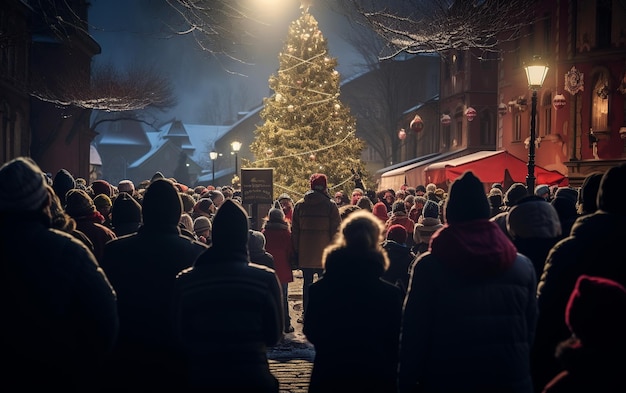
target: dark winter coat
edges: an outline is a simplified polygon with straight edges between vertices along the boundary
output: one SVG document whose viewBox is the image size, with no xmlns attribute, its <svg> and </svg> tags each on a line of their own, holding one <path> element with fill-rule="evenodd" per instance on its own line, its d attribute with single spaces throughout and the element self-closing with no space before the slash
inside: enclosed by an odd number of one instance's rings
<svg viewBox="0 0 626 393">
<path fill-rule="evenodd" d="M 293 282 L 294 280 L 290 259 L 292 258 L 293 251 L 293 247 L 291 243 L 291 232 L 287 223 L 282 223 L 269 221 L 265 223 L 262 232 L 266 239 L 266 251 L 274 257 L 274 269 L 279 279 L 282 284 Z"/>
<path fill-rule="evenodd" d="M 310 342 L 314 344 L 316 353 L 311 378 L 309 392 L 395 392 L 396 386 L 398 346 L 402 301 L 401 289 L 381 279 L 383 269 L 382 254 L 370 251 L 341 248 L 329 254 L 326 259 L 324 276 L 310 286 L 309 300 L 305 313 L 303 331 Z"/>
<path fill-rule="evenodd" d="M 329 245 L 337 232 L 341 221 L 339 211 L 336 204 L 331 200 L 327 194 L 319 191 L 309 190 L 294 206 L 292 221 L 292 242 L 294 250 L 298 256 L 298 263 L 300 268 L 309 268 L 322 269 L 322 254 L 325 247 Z"/>
<path fill-rule="evenodd" d="M 399 392 L 413 392 L 417 385 L 425 392 L 521 392 L 528 393 L 532 392 L 529 364 L 529 354 L 533 339 L 537 313 L 535 294 L 536 282 L 534 269 L 530 260 L 517 252 L 502 230 L 494 223 L 487 220 L 475 220 L 445 226 L 432 236 L 431 251 L 420 255 L 412 267 L 410 283 L 404 306 L 400 349 Z"/>
<path fill-rule="evenodd" d="M 192 268 L 182 271 L 176 281 L 173 322 L 177 340 L 188 357 L 191 385 L 205 391 L 262 392 L 278 392 L 278 382 L 271 374 L 266 354 L 268 346 L 276 345 L 282 336 L 283 324 L 282 294 L 280 284 L 274 271 L 264 266 L 250 263 L 246 253 L 234 253 L 212 247 L 200 256 Z"/>
<path fill-rule="evenodd" d="M 110 364 L 112 374 L 108 380 L 113 384 L 112 389 L 128 388 L 143 391 L 172 387 L 177 385 L 184 368 L 176 351 L 171 329 L 170 314 L 172 292 L 177 274 L 182 270 L 191 266 L 193 262 L 208 246 L 182 236 L 176 225 L 166 226 L 145 224 L 135 233 L 118 238 L 106 244 L 103 257 L 102 266 L 118 295 L 118 306 L 120 321 L 120 332 L 119 339 Z"/>
<path fill-rule="evenodd" d="M 544 272 L 538 285 L 538 303 L 540 314 L 532 356 L 533 374 L 537 386 L 541 388 L 561 369 L 554 357 L 555 347 L 562 341 L 568 338 L 570 333 L 564 321 L 564 314 L 569 296 L 574 288 L 577 278 L 582 274 L 604 277 L 616 281 L 622 285 L 626 285 L 626 257 L 623 244 L 626 237 L 626 216 L 597 211 L 596 213 L 580 217 L 572 228 L 570 236 L 557 243 L 548 255 Z"/>
<path fill-rule="evenodd" d="M 403 296 L 406 292 L 408 287 L 409 275 L 409 269 L 410 265 L 416 256 L 406 244 L 400 244 L 391 240 L 387 240 L 383 243 L 383 247 L 386 251 L 390 262 L 390 264 L 387 270 L 381 277 L 386 281 L 396 285 L 402 290 Z"/>
<path fill-rule="evenodd" d="M 76 225 L 76 229 L 85 234 L 91 241 L 94 247 L 94 254 L 98 262 L 102 262 L 103 253 L 105 244 L 109 241 L 116 238 L 118 236 L 111 229 L 102 224 L 102 215 L 97 212 L 93 216 L 83 217 L 75 217 Z"/>
<path fill-rule="evenodd" d="M 118 318 L 114 291 L 92 253 L 84 244 L 67 233 L 49 228 L 38 218 L 24 215 L 11 222 L 2 216 L 3 226 L 0 230 L 1 297 L 2 320 L 0 334 L 2 341 L 0 377 L 3 390 L 31 392 L 40 391 L 77 392 L 92 391 L 99 386 L 102 377 L 101 370 L 104 358 L 113 347 L 118 331 Z"/>
</svg>

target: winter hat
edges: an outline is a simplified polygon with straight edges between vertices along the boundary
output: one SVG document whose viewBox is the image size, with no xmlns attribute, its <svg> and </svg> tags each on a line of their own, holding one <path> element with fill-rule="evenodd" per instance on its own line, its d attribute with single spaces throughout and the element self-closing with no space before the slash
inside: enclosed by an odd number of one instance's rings
<svg viewBox="0 0 626 393">
<path fill-rule="evenodd" d="M 110 185 L 107 181 L 103 180 L 95 180 L 91 185 L 92 194 L 94 197 L 100 194 L 103 194 L 109 197 L 113 196 L 112 195 L 112 189 Z"/>
<path fill-rule="evenodd" d="M 76 187 L 75 188 L 83 189 L 83 190 L 87 191 L 86 179 L 82 178 L 79 177 L 75 179 L 75 183 Z"/>
<path fill-rule="evenodd" d="M 63 205 L 65 201 L 65 196 L 68 191 L 75 188 L 78 188 L 75 180 L 73 176 L 65 169 L 60 169 L 54 177 L 52 187 L 62 203 Z"/>
<path fill-rule="evenodd" d="M 556 191 L 554 195 L 554 198 L 563 198 L 567 199 L 573 203 L 574 205 L 577 203 L 578 197 L 578 192 L 576 189 L 569 187 L 559 187 Z"/>
<path fill-rule="evenodd" d="M 512 207 L 507 215 L 506 220 L 507 231 L 512 238 L 554 238 L 560 236 L 562 232 L 560 221 L 556 209 L 548 202 L 545 199 L 538 196 L 527 196 L 519 201 L 516 205 Z"/>
<path fill-rule="evenodd" d="M 278 198 L 278 200 L 279 202 L 285 199 L 287 199 L 293 202 L 292 198 L 286 193 L 282 193 Z"/>
<path fill-rule="evenodd" d="M 248 215 L 244 208 L 237 202 L 231 199 L 224 201 L 223 205 L 218 209 L 213 221 L 212 244 L 212 248 L 231 253 L 243 253 L 248 254 L 248 238 L 249 222 Z"/>
<path fill-rule="evenodd" d="M 212 226 L 211 222 L 209 218 L 205 216 L 198 216 L 193 222 L 193 229 L 196 234 L 197 234 L 206 230 L 211 230 Z"/>
<path fill-rule="evenodd" d="M 66 201 L 65 210 L 69 216 L 76 218 L 88 216 L 95 212 L 96 208 L 94 203 L 91 197 L 84 190 L 78 189 L 73 189 L 68 191 L 66 195 Z"/>
<path fill-rule="evenodd" d="M 502 191 L 503 189 L 503 187 L 501 183 L 495 182 L 497 183 L 493 183 L 491 187 L 492 189 L 496 189 Z"/>
<path fill-rule="evenodd" d="M 394 241 L 398 243 L 402 244 L 406 243 L 407 237 L 408 236 L 405 227 L 399 224 L 394 224 L 389 227 L 386 234 L 386 239 Z"/>
<path fill-rule="evenodd" d="M 135 189 L 134 183 L 130 180 L 122 180 L 118 183 L 117 187 L 119 192 L 126 192 L 130 194 L 131 195 L 134 193 Z"/>
<path fill-rule="evenodd" d="M 424 185 L 420 184 L 415 187 L 415 190 L 416 194 L 419 193 L 425 194 L 426 192 L 426 187 Z"/>
<path fill-rule="evenodd" d="M 550 193 L 550 189 L 548 185 L 544 184 L 542 184 L 535 187 L 534 194 L 537 196 L 543 196 L 544 194 L 548 194 Z"/>
<path fill-rule="evenodd" d="M 208 196 L 216 206 L 218 208 L 221 204 L 225 199 L 225 198 L 221 191 L 217 190 L 210 190 L 206 196 Z"/>
<path fill-rule="evenodd" d="M 406 213 L 406 207 L 403 201 L 395 201 L 392 206 L 392 213 Z"/>
<path fill-rule="evenodd" d="M 598 209 L 609 213 L 625 215 L 626 213 L 626 204 L 623 199 L 624 195 L 626 195 L 626 162 L 618 166 L 612 167 L 605 172 L 601 180 L 597 197 L 597 201 Z"/>
<path fill-rule="evenodd" d="M 578 196 L 578 204 L 579 212 L 583 214 L 591 213 L 597 211 L 597 198 L 600 182 L 604 173 L 596 172 L 586 176 L 580 188 Z"/>
<path fill-rule="evenodd" d="M 571 332 L 582 341 L 583 345 L 605 344 L 610 345 L 617 342 L 616 337 L 621 337 L 626 329 L 626 289 L 618 283 L 607 278 L 582 275 L 577 280 L 575 287 L 570 296 L 565 313 L 565 321 Z"/>
<path fill-rule="evenodd" d="M 528 195 L 527 189 L 525 184 L 517 182 L 511 185 L 507 191 L 505 195 L 505 202 L 508 207 L 513 206 L 521 199 Z"/>
<path fill-rule="evenodd" d="M 377 217 L 383 222 L 386 222 L 389 218 L 386 206 L 383 202 L 377 202 L 373 207 L 372 213 Z"/>
<path fill-rule="evenodd" d="M 310 186 L 312 190 L 325 191 L 327 188 L 327 179 L 326 175 L 320 173 L 316 173 L 310 176 Z"/>
<path fill-rule="evenodd" d="M 446 203 L 445 208 L 445 218 L 448 223 L 464 222 L 481 219 L 488 219 L 490 216 L 490 207 L 482 182 L 476 177 L 472 171 L 466 171 L 452 183 Z"/>
<path fill-rule="evenodd" d="M 160 179 L 164 179 L 165 177 L 161 172 L 157 171 L 152 177 L 150 180 L 150 183 L 153 183 L 155 180 Z"/>
<path fill-rule="evenodd" d="M 137 223 L 141 222 L 142 211 L 142 207 L 128 192 L 122 192 L 114 199 L 111 211 L 111 222 L 113 227 L 127 223 Z"/>
<path fill-rule="evenodd" d="M 43 173 L 34 161 L 27 157 L 18 157 L 6 163 L 0 167 L 0 211 L 34 211 L 40 209 L 49 198 Z"/>
<path fill-rule="evenodd" d="M 142 203 L 142 209 L 144 225 L 177 226 L 179 222 L 182 211 L 182 202 L 180 198 L 179 193 L 171 180 L 162 178 L 152 182 L 145 192 Z"/>
<path fill-rule="evenodd" d="M 248 249 L 249 247 L 250 254 L 257 254 L 265 252 L 266 239 L 263 233 L 259 231 L 253 230 L 249 230 Z"/>
<path fill-rule="evenodd" d="M 192 211 L 194 206 L 195 206 L 196 201 L 193 196 L 187 193 L 185 193 L 181 192 L 180 194 L 181 200 L 183 204 L 183 212 L 187 212 L 188 213 Z"/>
<path fill-rule="evenodd" d="M 273 222 L 283 222 L 285 219 L 285 215 L 278 201 L 276 201 L 273 207 L 269 210 L 268 215 L 268 221 Z"/>
<path fill-rule="evenodd" d="M 422 212 L 422 216 L 425 217 L 435 218 L 439 218 L 439 205 L 435 202 L 431 200 L 427 200 L 423 207 Z"/>
<path fill-rule="evenodd" d="M 107 196 L 103 194 L 100 194 L 93 198 L 93 202 L 94 204 L 98 210 L 102 208 L 111 207 L 112 203 L 111 199 Z"/>
<path fill-rule="evenodd" d="M 212 200 L 209 198 L 202 198 L 196 202 L 192 209 L 193 209 L 194 212 L 208 216 L 212 214 L 210 208 L 213 204 Z"/>
</svg>

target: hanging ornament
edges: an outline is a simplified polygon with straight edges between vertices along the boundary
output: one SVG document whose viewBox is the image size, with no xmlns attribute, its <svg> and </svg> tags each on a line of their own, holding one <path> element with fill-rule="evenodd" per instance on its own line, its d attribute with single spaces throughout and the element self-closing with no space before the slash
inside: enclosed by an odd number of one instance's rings
<svg viewBox="0 0 626 393">
<path fill-rule="evenodd" d="M 309 158 L 311 161 L 315 161 L 316 159 L 316 158 L 315 154 L 311 153 L 309 157 Z"/>
<path fill-rule="evenodd" d="M 294 111 L 294 107 L 293 105 L 289 105 L 288 104 L 287 109 L 289 112 L 293 112 Z"/>
<path fill-rule="evenodd" d="M 337 102 L 334 106 L 334 109 L 338 111 L 341 107 L 340 106 Z"/>
<path fill-rule="evenodd" d="M 405 139 L 407 135 L 406 136 L 406 132 L 404 128 L 403 128 L 398 131 L 398 137 L 400 140 L 404 140 Z"/>
<path fill-rule="evenodd" d="M 273 150 L 270 148 L 269 148 L 265 151 L 266 155 L 266 156 L 271 157 L 273 154 Z"/>
<path fill-rule="evenodd" d="M 498 107 L 498 112 L 500 116 L 502 116 L 506 115 L 508 111 L 508 107 L 505 103 L 501 102 Z"/>
<path fill-rule="evenodd" d="M 473 121 L 477 114 L 476 110 L 472 107 L 468 107 L 465 112 L 465 115 L 468 121 Z"/>
<path fill-rule="evenodd" d="M 446 114 L 443 114 L 440 120 L 442 125 L 446 126 L 450 124 L 451 124 L 451 119 L 450 115 Z"/>
<path fill-rule="evenodd" d="M 571 66 L 573 67 L 565 75 L 565 82 L 564 86 L 565 90 L 569 92 L 572 95 L 576 95 L 580 91 L 584 91 L 584 74 L 577 70 L 575 66 Z"/>
<path fill-rule="evenodd" d="M 553 106 L 557 111 L 562 108 L 566 105 L 566 99 L 564 95 L 562 94 L 558 94 L 556 95 L 555 95 L 552 102 L 553 104 Z"/>
<path fill-rule="evenodd" d="M 277 102 L 281 102 L 282 100 L 282 94 L 278 93 L 276 93 L 275 97 L 275 101 Z"/>
<path fill-rule="evenodd" d="M 414 119 L 410 122 L 410 129 L 415 132 L 418 133 L 422 131 L 424 126 L 423 120 L 422 119 L 419 115 L 415 115 Z"/>
</svg>

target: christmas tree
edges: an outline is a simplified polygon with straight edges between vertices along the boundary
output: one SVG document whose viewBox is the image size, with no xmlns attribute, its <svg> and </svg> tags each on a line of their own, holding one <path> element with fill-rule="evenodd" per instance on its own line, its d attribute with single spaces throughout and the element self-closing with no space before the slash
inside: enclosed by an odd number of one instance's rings
<svg viewBox="0 0 626 393">
<path fill-rule="evenodd" d="M 340 76 L 336 68 L 338 60 L 329 56 L 327 43 L 318 27 L 318 23 L 308 11 L 308 7 L 303 7 L 302 15 L 290 25 L 287 40 L 279 57 L 279 71 L 269 78 L 269 87 L 275 94 L 263 99 L 264 107 L 260 114 L 264 123 L 255 130 L 256 139 L 250 147 L 256 161 L 244 163 L 244 167 L 261 168 L 274 168 L 274 196 L 285 192 L 295 195 L 301 195 L 310 189 L 309 178 L 312 173 L 325 173 L 328 178 L 328 186 L 331 192 L 338 190 L 351 190 L 354 186 L 354 173 L 366 176 L 365 167 L 361 159 L 364 142 L 356 137 L 356 121 L 348 109 L 340 100 Z"/>
</svg>

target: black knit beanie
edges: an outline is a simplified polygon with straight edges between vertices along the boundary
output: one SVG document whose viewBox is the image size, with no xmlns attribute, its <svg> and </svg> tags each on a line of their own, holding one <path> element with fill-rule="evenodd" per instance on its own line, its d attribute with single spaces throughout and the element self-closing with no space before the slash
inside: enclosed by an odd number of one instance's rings
<svg viewBox="0 0 626 393">
<path fill-rule="evenodd" d="M 446 199 L 445 214 L 446 222 L 450 223 L 471 221 L 481 219 L 488 219 L 490 216 L 490 207 L 483 185 L 480 180 L 476 177 L 472 171 L 466 171 L 452 183 L 447 200 Z"/>
<path fill-rule="evenodd" d="M 586 214 L 595 212 L 597 209 L 597 196 L 599 188 L 600 182 L 604 174 L 600 172 L 596 172 L 590 174 L 586 176 L 583 182 L 579 191 L 578 198 L 578 203 L 580 207 L 580 212 Z"/>
<path fill-rule="evenodd" d="M 126 192 L 122 192 L 114 199 L 111 211 L 111 221 L 113 226 L 130 223 L 137 223 L 141 222 L 142 207 L 133 197 Z"/>
<path fill-rule="evenodd" d="M 58 197 L 63 205 L 65 204 L 65 196 L 68 191 L 77 187 L 74 177 L 65 169 L 60 169 L 54 177 L 52 187 Z"/>
<path fill-rule="evenodd" d="M 248 234 L 249 226 L 248 215 L 244 208 L 237 202 L 231 199 L 227 199 L 219 208 L 213 220 L 213 227 L 212 238 L 213 248 L 232 253 L 241 253 L 248 254 Z"/>
<path fill-rule="evenodd" d="M 603 176 L 600 182 L 597 200 L 598 209 L 609 213 L 618 214 L 626 214 L 626 204 L 622 198 L 626 195 L 626 162 L 617 166 L 610 168 Z"/>
<path fill-rule="evenodd" d="M 182 202 L 178 190 L 170 179 L 161 178 L 155 180 L 150 184 L 145 192 L 142 203 L 142 212 L 144 225 L 177 226 L 182 213 Z"/>
</svg>

